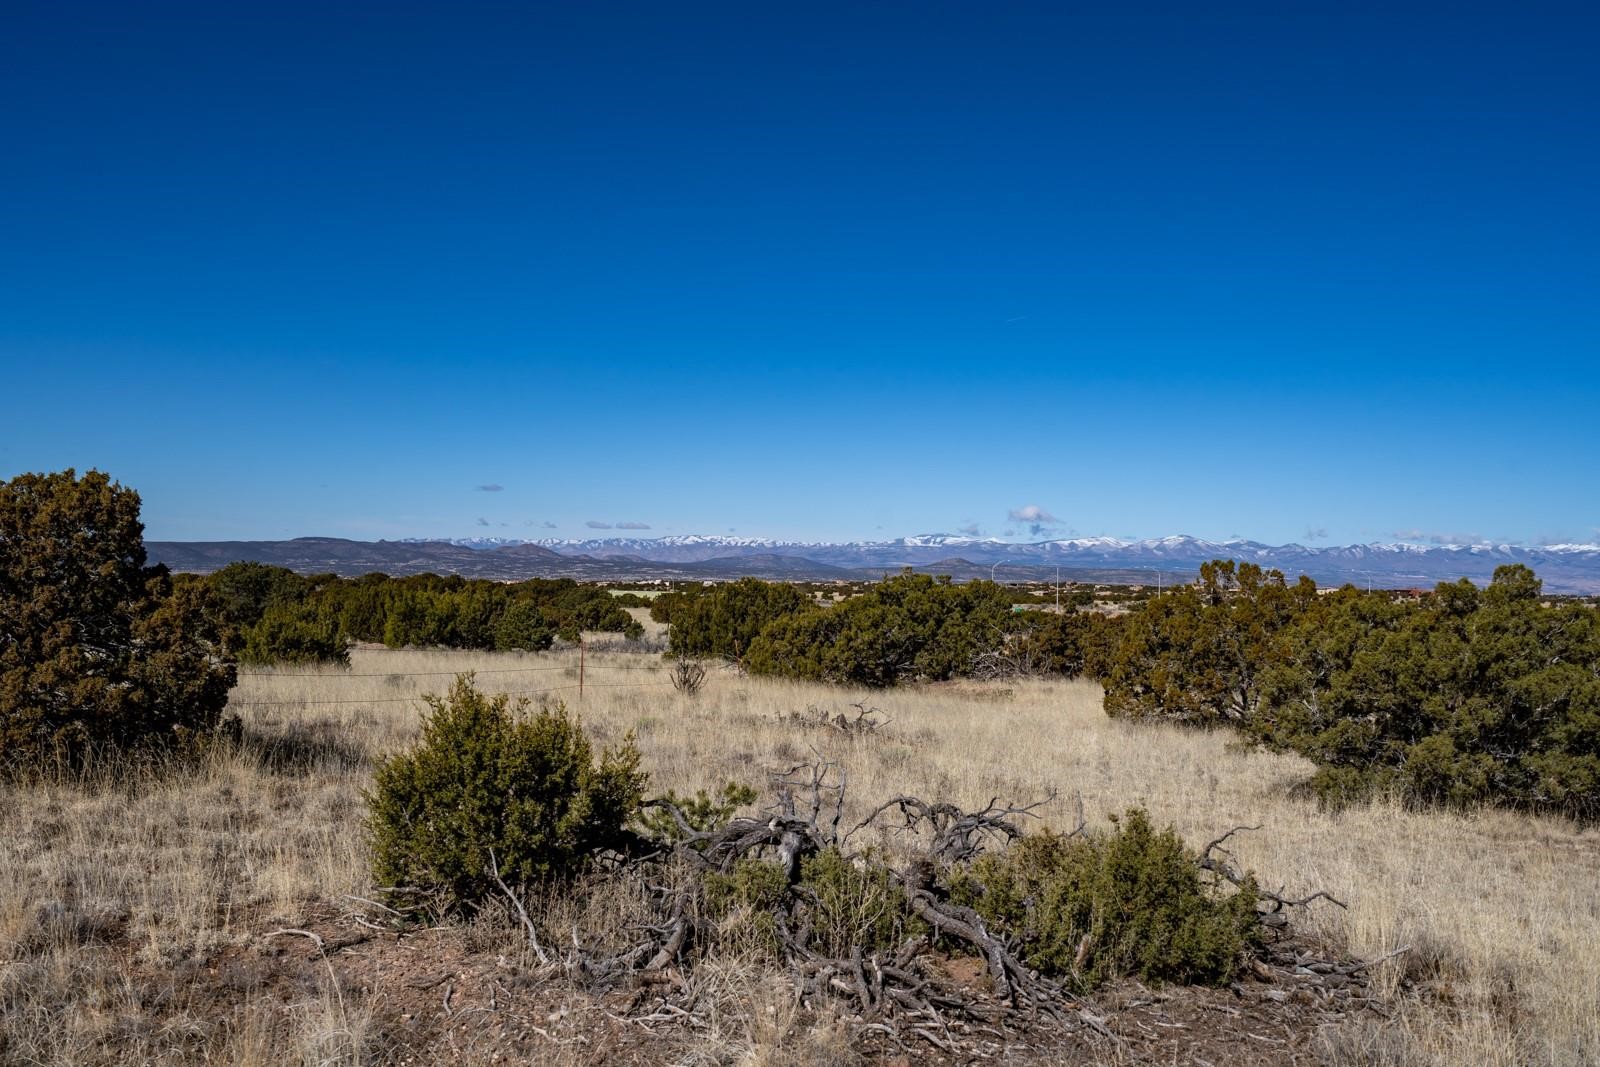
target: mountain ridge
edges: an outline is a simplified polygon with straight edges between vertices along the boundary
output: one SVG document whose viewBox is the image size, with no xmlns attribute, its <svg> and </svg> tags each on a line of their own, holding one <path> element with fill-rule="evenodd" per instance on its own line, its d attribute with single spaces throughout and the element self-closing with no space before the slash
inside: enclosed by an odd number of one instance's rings
<svg viewBox="0 0 1600 1067">
<path fill-rule="evenodd" d="M 1464 577 L 1483 583 L 1501 563 L 1524 563 L 1538 572 L 1550 592 L 1600 594 L 1600 545 L 1566 544 L 1533 547 L 1507 544 L 1422 545 L 1400 542 L 1334 546 L 1274 545 L 1242 539 L 1216 541 L 1183 535 L 1138 540 L 1098 537 L 1012 542 L 963 535 L 925 534 L 881 541 L 809 542 L 711 535 L 669 535 L 657 538 L 396 540 L 360 541 L 345 538 L 305 537 L 282 541 L 149 542 L 149 557 L 178 570 L 209 571 L 243 558 L 309 572 L 410 574 L 431 571 L 486 578 L 571 577 L 600 579 L 765 577 L 835 579 L 871 577 L 907 566 L 925 570 L 956 558 L 972 569 L 957 577 L 978 577 L 1003 565 L 1015 581 L 1024 575 L 1047 581 L 1059 566 L 1065 579 L 1076 573 L 1106 573 L 1183 580 L 1209 559 L 1229 558 L 1279 569 L 1292 578 L 1304 573 L 1323 584 L 1354 583 L 1385 587 L 1423 586 Z"/>
</svg>

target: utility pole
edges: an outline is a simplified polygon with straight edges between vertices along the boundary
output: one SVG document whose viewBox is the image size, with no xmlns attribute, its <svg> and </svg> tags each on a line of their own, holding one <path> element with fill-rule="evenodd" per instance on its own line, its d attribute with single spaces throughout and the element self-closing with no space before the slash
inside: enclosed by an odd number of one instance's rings
<svg viewBox="0 0 1600 1067">
<path fill-rule="evenodd" d="M 1056 612 L 1060 614 L 1060 569 L 1057 565 L 1055 580 L 1055 590 Z"/>
<path fill-rule="evenodd" d="M 579 681 L 578 685 L 579 691 L 578 698 L 580 703 L 582 702 L 584 686 L 585 648 L 581 633 L 579 634 L 580 664 Z"/>
</svg>

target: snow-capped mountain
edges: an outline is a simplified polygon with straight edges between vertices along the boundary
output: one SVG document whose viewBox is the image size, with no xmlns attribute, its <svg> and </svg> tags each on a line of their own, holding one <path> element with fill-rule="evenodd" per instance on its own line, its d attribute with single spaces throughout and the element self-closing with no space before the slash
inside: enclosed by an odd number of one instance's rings
<svg viewBox="0 0 1600 1067">
<path fill-rule="evenodd" d="M 486 550 L 525 544 L 530 542 L 522 539 L 495 537 L 472 537 L 468 538 L 405 538 L 397 539 L 396 543 L 409 544 L 445 544 L 477 550 Z"/>
<path fill-rule="evenodd" d="M 181 570 L 210 571 L 241 558 L 271 563 L 310 573 L 453 573 L 488 578 L 571 577 L 604 580 L 644 578 L 723 580 L 746 575 L 771 578 L 873 578 L 910 566 L 965 579 L 995 576 L 1009 580 L 1071 580 L 1132 582 L 1189 580 L 1202 562 L 1228 558 L 1279 569 L 1292 578 L 1305 573 L 1323 585 L 1350 583 L 1388 588 L 1422 587 L 1463 577 L 1485 583 L 1500 564 L 1524 563 L 1538 573 L 1549 592 L 1600 594 L 1600 545 L 1576 543 L 1529 547 L 1508 544 L 1420 545 L 1405 542 L 1339 546 L 1272 545 L 1241 539 L 1217 541 L 1185 536 L 1138 540 L 1094 536 L 1021 543 L 961 535 L 925 534 L 889 540 L 836 543 L 786 541 L 744 536 L 686 535 L 646 538 L 522 541 L 506 538 L 419 539 L 370 542 L 311 537 L 279 542 L 149 542 L 150 558 Z"/>
<path fill-rule="evenodd" d="M 801 557 L 833 566 L 863 568 L 922 566 L 958 559 L 977 565 L 1035 565 L 1078 569 L 1151 571 L 1187 576 L 1202 563 L 1216 558 L 1249 561 L 1296 576 L 1306 574 L 1321 582 L 1421 585 L 1464 577 L 1485 581 L 1501 563 L 1525 563 L 1539 573 L 1551 591 L 1600 591 L 1600 545 L 1576 544 L 1530 547 L 1506 544 L 1436 545 L 1386 543 L 1340 546 L 1273 545 L 1242 539 L 1217 541 L 1181 535 L 1137 540 L 1098 536 L 1020 543 L 962 535 L 924 534 L 890 540 L 835 543 L 786 541 L 741 536 L 685 535 L 654 538 L 546 539 L 536 543 L 566 556 L 586 556 L 598 559 L 624 557 L 661 562 L 687 563 L 761 555 Z"/>
</svg>

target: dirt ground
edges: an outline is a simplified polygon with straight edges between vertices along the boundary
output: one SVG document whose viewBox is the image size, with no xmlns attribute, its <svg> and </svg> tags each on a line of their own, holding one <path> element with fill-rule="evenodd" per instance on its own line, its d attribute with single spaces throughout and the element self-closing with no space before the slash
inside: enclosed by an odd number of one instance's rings
<svg viewBox="0 0 1600 1067">
<path fill-rule="evenodd" d="M 365 1006 L 374 1060 L 398 1065 L 528 1063 L 658 1065 L 706 1061 L 702 1018 L 680 1014 L 656 988 L 588 989 L 559 968 L 531 966 L 501 946 L 477 944 L 471 928 L 447 927 L 398 934 L 362 926 L 331 906 L 321 918 L 296 931 L 269 930 L 182 974 L 144 974 L 139 980 L 172 987 L 165 995 L 193 1010 L 208 1005 L 225 1014 L 241 993 L 281 1000 L 285 1013 L 311 992 L 333 988 L 339 1000 Z M 797 1063 L 854 1062 L 892 1067 L 983 1063 L 1077 1065 L 1100 1064 L 1264 1067 L 1319 1062 L 1313 1048 L 1318 1032 L 1366 1013 L 1376 1020 L 1385 1009 L 1365 996 L 1359 980 L 1293 973 L 1292 949 L 1283 948 L 1278 966 L 1260 967 L 1229 988 L 1152 987 L 1123 981 L 1067 1013 L 1067 1025 L 998 1025 L 951 1020 L 943 1031 L 888 1035 L 841 1020 L 836 1025 L 849 1036 L 838 1053 L 799 1057 Z M 950 959 L 943 964 L 952 981 L 978 991 L 985 983 L 978 960 Z M 786 1018 L 795 1043 L 818 1025 L 821 1013 L 801 1004 Z"/>
</svg>

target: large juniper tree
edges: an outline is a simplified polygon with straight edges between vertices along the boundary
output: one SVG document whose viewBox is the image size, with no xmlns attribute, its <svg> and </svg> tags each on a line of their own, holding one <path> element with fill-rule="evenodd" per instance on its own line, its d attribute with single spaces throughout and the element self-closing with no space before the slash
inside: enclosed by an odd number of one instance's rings
<svg viewBox="0 0 1600 1067">
<path fill-rule="evenodd" d="M 48 757 L 79 758 L 92 746 L 171 740 L 185 731 L 214 726 L 235 680 L 234 667 L 225 655 L 208 586 L 198 583 L 173 584 L 164 566 L 147 567 L 138 494 L 94 470 L 80 478 L 71 470 L 50 474 L 25 474 L 0 484 L 0 764 L 16 764 Z"/>
</svg>

